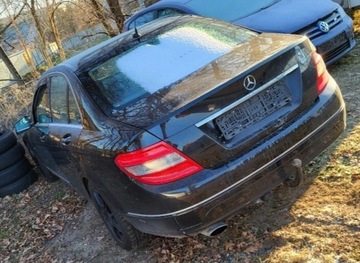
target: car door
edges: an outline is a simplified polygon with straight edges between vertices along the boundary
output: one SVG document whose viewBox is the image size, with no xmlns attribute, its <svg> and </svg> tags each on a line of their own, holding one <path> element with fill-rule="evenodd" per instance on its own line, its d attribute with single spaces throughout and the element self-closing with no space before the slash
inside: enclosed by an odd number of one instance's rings
<svg viewBox="0 0 360 263">
<path fill-rule="evenodd" d="M 44 166 L 54 174 L 69 183 L 75 180 L 71 177 L 78 168 L 76 158 L 73 151 L 76 147 L 80 133 L 82 129 L 80 112 L 76 103 L 75 98 L 68 80 L 65 75 L 59 74 L 51 74 L 38 89 L 36 94 L 33 108 L 34 114 L 34 126 L 31 132 L 31 140 L 37 160 Z"/>
</svg>

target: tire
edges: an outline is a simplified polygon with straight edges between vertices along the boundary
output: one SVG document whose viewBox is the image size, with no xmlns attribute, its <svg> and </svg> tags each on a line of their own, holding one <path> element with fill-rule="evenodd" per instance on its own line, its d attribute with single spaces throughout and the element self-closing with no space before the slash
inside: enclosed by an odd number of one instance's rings
<svg viewBox="0 0 360 263">
<path fill-rule="evenodd" d="M 148 235 L 142 233 L 136 229 L 127 221 L 121 216 L 116 214 L 112 210 L 104 200 L 101 195 L 101 194 L 94 190 L 94 188 L 90 186 L 89 191 L 92 201 L 99 214 L 106 226 L 112 236 L 117 243 L 120 247 L 126 250 L 131 250 L 135 249 L 139 247 L 148 239 Z"/>
<path fill-rule="evenodd" d="M 0 136 L 0 154 L 1 154 L 7 151 L 11 148 L 17 143 L 17 139 L 15 135 L 11 130 L 7 129 L 5 129 L 5 130 Z"/>
<path fill-rule="evenodd" d="M 0 198 L 5 196 L 19 193 L 26 189 L 32 184 L 35 182 L 38 177 L 37 173 L 34 172 L 34 170 L 30 170 L 26 175 L 22 177 L 18 180 L 6 186 L 0 188 Z"/>
<path fill-rule="evenodd" d="M 3 187 L 8 185 L 18 180 L 22 177 L 26 175 L 31 169 L 32 168 L 28 160 L 24 157 L 23 159 L 9 167 L 1 171 L 0 172 L 0 187 Z"/>
<path fill-rule="evenodd" d="M 1 171 L 11 166 L 22 159 L 24 157 L 25 151 L 22 145 L 18 143 L 17 144 L 5 152 L 0 155 L 0 171 Z"/>
</svg>

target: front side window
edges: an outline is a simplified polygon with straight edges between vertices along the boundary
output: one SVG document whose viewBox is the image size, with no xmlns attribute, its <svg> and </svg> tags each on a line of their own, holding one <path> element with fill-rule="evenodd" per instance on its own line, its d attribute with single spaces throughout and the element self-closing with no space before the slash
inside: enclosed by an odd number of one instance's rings
<svg viewBox="0 0 360 263">
<path fill-rule="evenodd" d="M 36 105 L 35 114 L 36 121 L 39 123 L 60 123 L 67 124 L 71 123 L 75 124 L 79 124 L 81 120 L 79 111 L 75 101 L 74 95 L 72 93 L 67 80 L 63 75 L 53 76 L 54 77 L 49 78 L 47 84 L 39 87 L 38 98 Z"/>
<path fill-rule="evenodd" d="M 51 78 L 50 83 L 50 91 L 51 89 L 50 98 L 50 103 L 52 111 L 53 122 L 60 123 L 68 123 L 69 121 L 68 105 L 69 89 L 67 80 L 64 77 L 60 76 L 56 76 Z"/>
<path fill-rule="evenodd" d="M 48 123 L 52 122 L 52 119 L 50 105 L 50 91 L 47 85 L 46 84 L 39 87 L 38 98 L 36 106 L 36 112 L 35 110 L 36 119 L 38 123 Z"/>
</svg>

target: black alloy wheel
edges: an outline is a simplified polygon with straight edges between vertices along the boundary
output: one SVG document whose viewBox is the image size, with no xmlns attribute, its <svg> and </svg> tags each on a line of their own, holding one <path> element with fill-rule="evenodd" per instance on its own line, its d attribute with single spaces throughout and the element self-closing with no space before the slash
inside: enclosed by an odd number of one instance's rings
<svg viewBox="0 0 360 263">
<path fill-rule="evenodd" d="M 119 246 L 126 250 L 130 250 L 138 248 L 146 239 L 147 235 L 142 233 L 136 229 L 120 215 L 116 215 L 112 210 L 107 204 L 102 197 L 97 191 L 94 191 L 90 189 L 91 198 L 97 210 L 109 231 Z"/>
</svg>

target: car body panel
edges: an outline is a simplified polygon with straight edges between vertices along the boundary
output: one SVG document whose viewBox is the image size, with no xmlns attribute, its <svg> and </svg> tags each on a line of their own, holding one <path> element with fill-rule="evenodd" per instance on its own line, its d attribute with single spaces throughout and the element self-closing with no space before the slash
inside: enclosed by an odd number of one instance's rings
<svg viewBox="0 0 360 263">
<path fill-rule="evenodd" d="M 125 110 L 113 111 L 111 115 L 112 117 L 138 127 L 148 129 L 162 121 L 164 117 L 175 116 L 172 121 L 177 121 L 182 123 L 181 127 L 178 122 L 172 125 L 175 130 L 169 133 L 169 126 L 166 132 L 170 135 L 180 128 L 185 128 L 186 118 L 191 118 L 188 114 L 196 112 L 197 117 L 193 117 L 189 126 L 219 110 L 223 105 L 217 106 L 210 112 L 205 104 L 206 109 L 199 109 L 199 113 L 194 109 L 190 108 L 189 113 L 186 109 L 195 104 L 197 109 L 199 106 L 199 102 L 221 90 L 235 81 L 242 82 L 241 79 L 255 67 L 260 67 L 272 60 L 275 55 L 277 56 L 293 48 L 302 41 L 302 37 L 268 34 L 263 34 L 239 46 L 235 49 L 222 57 L 213 61 L 206 66 L 196 71 L 196 74 L 189 75 L 186 79 L 187 80 L 172 84 L 166 95 L 161 97 L 160 102 L 156 93 L 148 98 L 146 102 L 147 109 L 140 112 L 135 115 L 130 107 Z M 227 104 L 236 100 L 248 93 L 245 89 L 241 89 L 242 83 L 233 88 L 238 91 L 237 97 L 234 96 L 234 91 L 229 92 L 229 97 L 222 102 Z M 288 61 L 289 59 L 281 62 L 279 58 L 279 68 L 289 68 L 297 63 L 297 61 Z M 260 86 L 272 77 L 275 77 L 274 73 L 268 74 L 267 78 L 261 80 L 259 75 L 258 85 Z M 271 42 L 276 40 L 279 44 L 275 47 L 272 47 Z M 220 101 L 219 98 L 209 98 L 209 100 Z M 173 104 L 170 107 L 165 106 L 169 103 Z M 158 108 L 163 109 L 160 111 L 154 111 Z M 269 71 L 272 66 L 267 65 Z M 260 57 L 262 61 L 258 64 Z M 166 139 L 165 135 L 160 137 Z M 176 65 L 172 66 L 175 70 Z M 226 96 L 226 94 L 222 94 L 221 96 Z"/>
<path fill-rule="evenodd" d="M 247 17 L 238 19 L 231 22 L 259 31 L 266 32 L 292 33 L 296 32 L 312 23 L 316 22 L 330 13 L 334 12 L 337 8 L 337 5 L 330 1 L 326 0 L 315 1 L 307 0 L 297 1 L 299 0 L 281 0 L 281 1 L 261 11 Z M 307 6 L 306 12 L 299 12 L 299 10 L 303 10 Z"/>
<path fill-rule="evenodd" d="M 304 164 L 312 160 L 313 156 L 320 154 L 326 146 L 338 137 L 345 127 L 345 110 L 344 101 L 336 99 L 340 92 L 333 79 L 327 88 L 327 92 L 316 107 L 303 118 L 313 125 L 313 130 L 309 131 L 306 125 L 302 127 L 296 125 L 279 134 L 271 140 L 267 144 L 255 149 L 251 152 L 236 159 L 222 167 L 212 169 L 203 174 L 198 174 L 204 179 L 194 178 L 189 178 L 183 187 L 176 186 L 173 191 L 163 192 L 164 200 L 171 203 L 170 199 L 183 200 L 182 206 L 178 207 L 178 210 L 158 210 L 158 214 L 154 213 L 155 205 L 147 209 L 148 213 L 128 213 L 127 217 L 141 230 L 146 230 L 150 224 L 152 233 L 156 234 L 161 231 L 169 236 L 186 235 L 196 234 L 199 230 L 226 218 L 237 211 L 242 207 L 262 195 L 267 193 L 269 188 L 274 188 L 286 179 L 288 174 L 296 174 L 296 168 L 292 164 L 293 159 L 300 158 Z M 335 110 L 330 112 L 326 121 L 322 117 L 317 119 L 316 115 L 330 106 Z M 174 221 L 179 224 L 180 230 L 174 232 L 166 226 Z M 281 145 L 280 141 L 286 142 L 285 147 L 273 145 Z M 184 134 L 180 134 L 176 137 L 181 141 Z M 202 185 L 207 185 L 206 192 L 202 191 Z M 302 138 L 293 135 L 297 134 L 304 134 Z M 194 200 L 204 200 L 199 203 L 194 203 Z M 294 141 L 289 141 L 289 137 L 293 137 Z M 242 167 L 240 174 L 238 167 Z M 328 130 L 325 126 L 332 127 Z M 193 180 L 197 182 L 194 186 Z M 163 224 L 163 227 L 156 227 Z M 318 138 L 323 138 L 320 142 Z M 190 184 L 192 187 L 185 186 Z"/>
<path fill-rule="evenodd" d="M 24 140 L 31 153 L 43 158 L 42 163 L 47 169 L 66 180 L 82 194 L 88 197 L 89 184 L 95 189 L 114 212 L 143 232 L 165 236 L 193 235 L 202 231 L 209 226 L 234 214 L 245 205 L 269 191 L 296 173 L 297 169 L 292 163 L 295 158 L 301 159 L 304 165 L 314 158 L 334 141 L 345 128 L 345 106 L 339 87 L 330 76 L 323 92 L 319 96 L 317 90 L 317 70 L 313 60 L 314 47 L 306 37 L 294 35 L 260 34 L 248 33 L 250 37 L 243 43 L 238 44 L 234 49 L 176 81 L 147 96 L 144 101 L 140 97 L 138 110 L 120 116 L 119 111 L 129 106 L 110 107 L 99 91 L 94 88 L 93 83 L 84 81 L 84 75 L 120 53 L 132 52 L 134 46 L 149 44 L 154 36 L 165 33 L 177 27 L 194 25 L 221 26 L 243 32 L 245 29 L 218 21 L 192 16 L 166 17 L 139 28 L 142 38 L 134 37 L 128 32 L 99 45 L 51 69 L 42 76 L 38 85 L 38 94 L 53 77 L 66 76 L 68 87 L 66 101 L 70 106 L 70 99 L 79 111 L 76 125 L 59 125 L 55 123 L 41 122 L 38 114 L 39 96 L 35 96 L 33 111 L 34 126 L 25 133 Z M 115 163 L 115 158 L 119 155 L 130 153 L 159 142 L 166 143 L 204 167 L 201 171 L 181 179 L 164 184 L 154 185 L 142 183 L 127 175 Z M 216 124 L 218 119 L 239 109 L 243 104 L 250 113 L 243 114 L 256 119 L 249 125 L 245 125 L 241 131 L 226 137 Z M 268 100 L 272 104 L 268 113 L 262 113 L 265 106 L 259 106 L 259 100 L 265 105 Z M 251 76 L 256 79 L 257 85 L 247 88 L 246 81 Z M 176 63 L 169 63 L 169 74 L 176 69 Z M 39 140 L 43 132 L 47 136 L 46 145 Z M 54 93 L 50 84 L 49 97 Z M 245 104 L 256 100 L 249 107 Z M 70 133 L 71 141 L 61 139 L 67 139 Z M 52 154 L 55 150 L 59 151 L 56 155 Z M 150 63 L 143 59 L 142 63 Z"/>
</svg>

